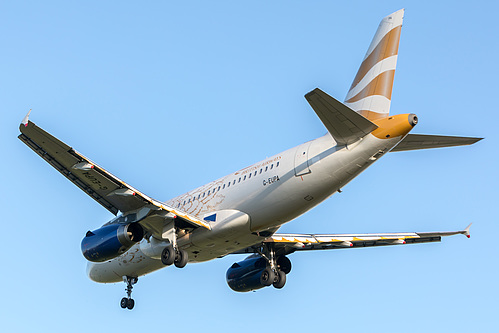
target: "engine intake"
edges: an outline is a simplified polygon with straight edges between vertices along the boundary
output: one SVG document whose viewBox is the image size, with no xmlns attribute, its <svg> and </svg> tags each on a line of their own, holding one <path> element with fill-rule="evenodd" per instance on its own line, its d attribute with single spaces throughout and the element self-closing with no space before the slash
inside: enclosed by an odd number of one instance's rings
<svg viewBox="0 0 499 333">
<path fill-rule="evenodd" d="M 116 257 L 122 254 L 132 247 L 136 243 L 142 240 L 144 232 L 142 227 L 137 223 L 125 224 L 113 224 L 102 227 L 93 231 L 88 231 L 81 244 L 82 253 L 87 260 L 94 262 L 102 262 Z"/>
</svg>

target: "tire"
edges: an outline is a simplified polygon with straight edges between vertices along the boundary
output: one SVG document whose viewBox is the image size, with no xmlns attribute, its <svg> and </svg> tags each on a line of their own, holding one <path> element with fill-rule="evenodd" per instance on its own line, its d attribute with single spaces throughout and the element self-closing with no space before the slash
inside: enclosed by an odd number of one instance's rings
<svg viewBox="0 0 499 333">
<path fill-rule="evenodd" d="M 123 299 L 122 297 L 120 304 L 121 308 L 125 309 L 126 307 L 127 309 L 128 300 L 125 296 Z"/>
<path fill-rule="evenodd" d="M 179 250 L 177 253 L 174 263 L 177 268 L 181 268 L 185 267 L 188 261 L 188 253 L 184 250 Z"/>
<path fill-rule="evenodd" d="M 286 274 L 282 271 L 278 271 L 278 272 L 276 275 L 276 280 L 273 284 L 273 285 L 276 289 L 280 289 L 283 288 L 286 282 Z"/>
<path fill-rule="evenodd" d="M 271 270 L 269 266 L 262 271 L 260 278 L 260 281 L 263 286 L 271 286 L 275 279 L 275 274 L 272 269 Z"/>
<path fill-rule="evenodd" d="M 169 245 L 163 249 L 161 256 L 161 261 L 165 266 L 169 266 L 173 264 L 175 260 L 175 253 L 174 249 L 172 245 Z"/>
<path fill-rule="evenodd" d="M 128 298 L 127 307 L 130 311 L 131 310 L 134 308 L 134 304 L 135 304 L 134 300 L 130 298 L 129 300 Z"/>
</svg>

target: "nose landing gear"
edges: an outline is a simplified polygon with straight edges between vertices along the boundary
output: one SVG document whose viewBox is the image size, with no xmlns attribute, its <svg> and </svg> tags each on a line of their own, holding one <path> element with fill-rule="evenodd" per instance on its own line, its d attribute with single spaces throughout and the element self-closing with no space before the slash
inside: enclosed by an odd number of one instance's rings
<svg viewBox="0 0 499 333">
<path fill-rule="evenodd" d="M 124 281 L 127 285 L 126 289 L 127 295 L 127 297 L 123 297 L 121 300 L 120 305 L 123 309 L 127 308 L 130 310 L 134 309 L 135 302 L 131 297 L 133 286 L 133 285 L 137 283 L 138 279 L 139 278 L 135 277 L 124 276 L 123 279 Z"/>
</svg>

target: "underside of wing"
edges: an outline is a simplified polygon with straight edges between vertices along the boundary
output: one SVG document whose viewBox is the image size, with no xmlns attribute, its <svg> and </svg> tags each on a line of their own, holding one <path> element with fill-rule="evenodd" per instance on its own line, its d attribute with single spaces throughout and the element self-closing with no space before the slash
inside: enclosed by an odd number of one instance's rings
<svg viewBox="0 0 499 333">
<path fill-rule="evenodd" d="M 284 255 L 292 253 L 296 251 L 321 250 L 348 248 L 359 248 L 379 246 L 397 245 L 436 242 L 441 241 L 441 237 L 462 234 L 470 237 L 469 229 L 471 224 L 463 230 L 446 232 L 422 232 L 400 233 L 357 234 L 275 234 L 264 241 L 267 245 L 273 244 L 277 255 Z M 249 247 L 236 253 L 258 253 L 257 247 Z"/>
<path fill-rule="evenodd" d="M 408 134 L 396 147 L 391 150 L 393 152 L 436 148 L 440 148 L 457 146 L 470 145 L 482 140 L 482 138 L 466 137 L 448 136 L 434 135 L 412 134 Z"/>
<path fill-rule="evenodd" d="M 196 227 L 201 226 L 210 229 L 207 223 L 188 214 L 177 210 L 147 196 L 96 164 L 66 144 L 37 126 L 26 118 L 20 125 L 21 133 L 18 138 L 63 175 L 109 211 L 116 215 L 120 211 L 124 213 L 134 211 L 149 205 L 153 210 L 162 210 L 173 213 L 178 218 Z"/>
</svg>

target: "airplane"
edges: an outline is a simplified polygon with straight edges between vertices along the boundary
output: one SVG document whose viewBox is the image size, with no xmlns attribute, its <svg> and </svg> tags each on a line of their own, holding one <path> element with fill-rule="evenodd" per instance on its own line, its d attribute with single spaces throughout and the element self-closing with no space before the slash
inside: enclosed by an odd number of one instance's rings
<svg viewBox="0 0 499 333">
<path fill-rule="evenodd" d="M 304 96 L 327 130 L 326 134 L 199 187 L 165 202 L 158 201 L 139 191 L 42 129 L 29 120 L 31 109 L 21 123 L 19 139 L 53 167 L 116 217 L 101 227 L 86 233 L 81 244 L 82 253 L 87 260 L 87 274 L 91 280 L 101 283 L 126 282 L 126 297 L 121 298 L 120 307 L 133 310 L 135 302 L 132 297 L 132 290 L 139 277 L 172 265 L 181 268 L 187 264 L 203 262 L 233 254 L 249 254 L 245 259 L 232 265 L 226 273 L 226 280 L 230 288 L 237 292 L 247 292 L 270 286 L 283 288 L 291 268 L 290 254 L 300 251 L 355 248 L 438 242 L 445 236 L 460 234 L 470 237 L 470 225 L 463 230 L 447 232 L 421 232 L 358 234 L 292 234 L 278 233 L 278 229 L 343 189 L 348 183 L 387 153 L 474 144 L 483 138 L 414 134 L 409 133 L 418 122 L 416 114 L 389 115 L 391 96 L 404 10 L 402 9 L 383 18 L 377 30 L 343 103 L 317 88 Z"/>
</svg>

